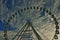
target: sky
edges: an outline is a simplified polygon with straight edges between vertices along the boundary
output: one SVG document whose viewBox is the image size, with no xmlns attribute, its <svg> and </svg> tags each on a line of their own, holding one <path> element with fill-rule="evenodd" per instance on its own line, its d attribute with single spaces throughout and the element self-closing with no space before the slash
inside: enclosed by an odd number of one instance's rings
<svg viewBox="0 0 60 40">
<path fill-rule="evenodd" d="M 14 14 L 12 12 L 14 12 L 14 10 L 18 9 L 18 7 L 22 7 L 22 8 L 28 6 L 32 5 L 33 6 L 34 4 L 37 4 L 38 5 L 37 2 L 41 1 L 41 0 L 34 0 L 32 1 L 32 0 L 30 0 L 29 1 L 28 0 L 26 1 L 26 0 L 14 0 L 14 4 L 12 0 L 2 0 L 2 3 L 4 7 L 8 9 L 8 12 L 10 12 L 11 14 Z M 13 31 L 16 30 L 17 28 L 16 28 L 17 27 L 17 24 L 23 24 L 24 23 L 24 20 L 26 21 L 27 20 L 31 21 L 32 19 L 31 17 L 29 17 L 29 14 L 26 14 L 26 13 L 29 13 L 31 10 L 25 13 L 23 12 L 23 13 L 19 13 L 19 15 L 17 15 L 17 17 L 13 20 L 12 24 L 14 24 L 15 26 L 13 27 L 11 24 L 8 25 L 8 29 L 9 31 Z M 60 4 L 59 4 L 59 0 L 57 1 L 56 0 L 42 0 L 44 4 L 43 5 L 44 8 L 48 9 L 51 8 L 51 11 L 56 11 L 57 12 L 60 11 Z M 36 12 L 38 10 L 31 12 L 32 14 L 30 14 L 32 17 L 34 16 L 35 17 L 38 16 L 40 19 L 41 17 L 45 16 L 45 12 L 44 11 L 39 11 L 39 13 Z M 7 22 L 6 22 L 6 19 L 3 19 L 3 21 L 1 20 L 1 17 L 0 17 L 0 31 L 4 31 L 5 28 L 5 25 Z M 2 14 L 3 15 L 3 14 L 7 14 L 7 12 L 4 13 Z M 17 20 L 16 22 L 13 21 Z M 37 14 L 34 13 L 36 12 Z M 60 40 L 60 39 L 57 39 Z M 26 19 L 25 18 L 26 17 Z M 1 12 L 0 12 L 1 13 Z M 37 14 L 38 14 L 38 15 Z M 4 17 L 3 17 L 4 18 Z M 7 18 L 7 17 L 6 17 Z M 46 20 L 46 19 L 45 19 Z M 16 24 L 16 25 L 15 25 Z M 16 27 L 15 27 L 16 26 Z"/>
</svg>

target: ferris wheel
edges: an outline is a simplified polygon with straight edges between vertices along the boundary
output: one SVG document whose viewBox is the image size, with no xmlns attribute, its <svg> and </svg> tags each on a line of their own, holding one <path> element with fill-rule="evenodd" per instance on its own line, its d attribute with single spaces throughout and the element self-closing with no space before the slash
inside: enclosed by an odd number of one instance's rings
<svg viewBox="0 0 60 40">
<path fill-rule="evenodd" d="M 5 25 L 5 29 L 3 33 L 4 37 L 4 40 L 58 40 L 59 32 L 59 23 L 55 15 L 56 14 L 52 14 L 54 13 L 50 10 L 42 6 L 41 7 L 39 2 L 38 4 L 32 6 L 28 6 L 22 7 L 24 6 L 17 8 L 18 9 L 13 12 L 12 11 L 10 15 L 10 13 L 8 14 L 9 16 L 7 20 L 7 23 Z M 14 27 L 15 26 L 17 29 L 13 31 L 9 31 L 8 28 L 9 24 L 13 26 Z M 36 5 L 37 5 L 37 6 L 36 7 Z M 6 16 L 6 18 L 7 18 L 7 17 Z M 14 24 L 15 25 L 13 25 L 13 24 Z"/>
</svg>

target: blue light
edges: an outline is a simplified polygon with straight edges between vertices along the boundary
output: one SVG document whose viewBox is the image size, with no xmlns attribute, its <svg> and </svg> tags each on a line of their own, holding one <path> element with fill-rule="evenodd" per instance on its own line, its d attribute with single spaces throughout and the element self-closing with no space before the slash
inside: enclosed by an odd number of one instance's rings
<svg viewBox="0 0 60 40">
<path fill-rule="evenodd" d="M 5 5 L 9 10 L 12 9 L 12 0 L 3 0 L 3 2 L 1 3 L 6 4 Z M 7 3 L 5 3 L 5 2 L 6 2 Z"/>
<path fill-rule="evenodd" d="M 0 30 L 3 31 L 4 31 L 6 22 L 3 23 L 0 19 Z M 8 25 L 8 30 L 11 31 L 17 29 L 15 28 L 14 28 L 10 25 Z"/>
</svg>

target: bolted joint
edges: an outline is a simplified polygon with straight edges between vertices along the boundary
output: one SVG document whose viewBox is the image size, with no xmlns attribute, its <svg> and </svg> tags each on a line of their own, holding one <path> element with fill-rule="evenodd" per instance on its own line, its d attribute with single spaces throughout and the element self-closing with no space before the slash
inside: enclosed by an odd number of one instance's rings
<svg viewBox="0 0 60 40">
<path fill-rule="evenodd" d="M 56 28 L 55 34 L 59 34 L 59 32 Z"/>
<path fill-rule="evenodd" d="M 38 9 L 39 9 L 38 5 L 37 8 Z"/>
<path fill-rule="evenodd" d="M 29 10 L 29 7 L 27 7 L 27 10 Z"/>
<path fill-rule="evenodd" d="M 53 15 L 50 16 L 53 18 L 55 18 L 55 16 Z"/>
<path fill-rule="evenodd" d="M 41 10 L 44 8 L 40 7 L 40 11 Z"/>
<path fill-rule="evenodd" d="M 58 37 L 55 33 L 54 38 L 54 39 L 58 39 Z"/>
<path fill-rule="evenodd" d="M 23 12 L 23 9 L 19 10 L 22 12 Z"/>
<path fill-rule="evenodd" d="M 47 10 L 46 10 L 45 9 L 46 13 L 50 12 Z"/>
<path fill-rule="evenodd" d="M 50 13 L 49 11 L 49 15 L 52 15 L 51 11 Z"/>
<path fill-rule="evenodd" d="M 55 25 L 58 25 L 58 23 L 59 22 L 55 21 Z"/>
<path fill-rule="evenodd" d="M 15 17 L 14 13 L 12 16 Z"/>
<path fill-rule="evenodd" d="M 10 18 L 9 20 L 8 18 L 8 22 L 11 22 Z"/>
<path fill-rule="evenodd" d="M 12 20 L 12 17 L 9 18 Z"/>
<path fill-rule="evenodd" d="M 53 17 L 54 21 L 58 21 L 56 20 L 58 19 L 54 18 Z"/>
<path fill-rule="evenodd" d="M 26 9 L 27 8 L 24 8 L 24 12 Z"/>
<path fill-rule="evenodd" d="M 35 9 L 35 5 L 33 8 Z"/>
<path fill-rule="evenodd" d="M 32 9 L 32 7 L 29 8 Z"/>
<path fill-rule="evenodd" d="M 60 26 L 56 25 L 56 29 L 59 29 L 59 27 Z"/>
<path fill-rule="evenodd" d="M 16 15 L 17 15 L 16 11 L 15 14 Z"/>
</svg>

